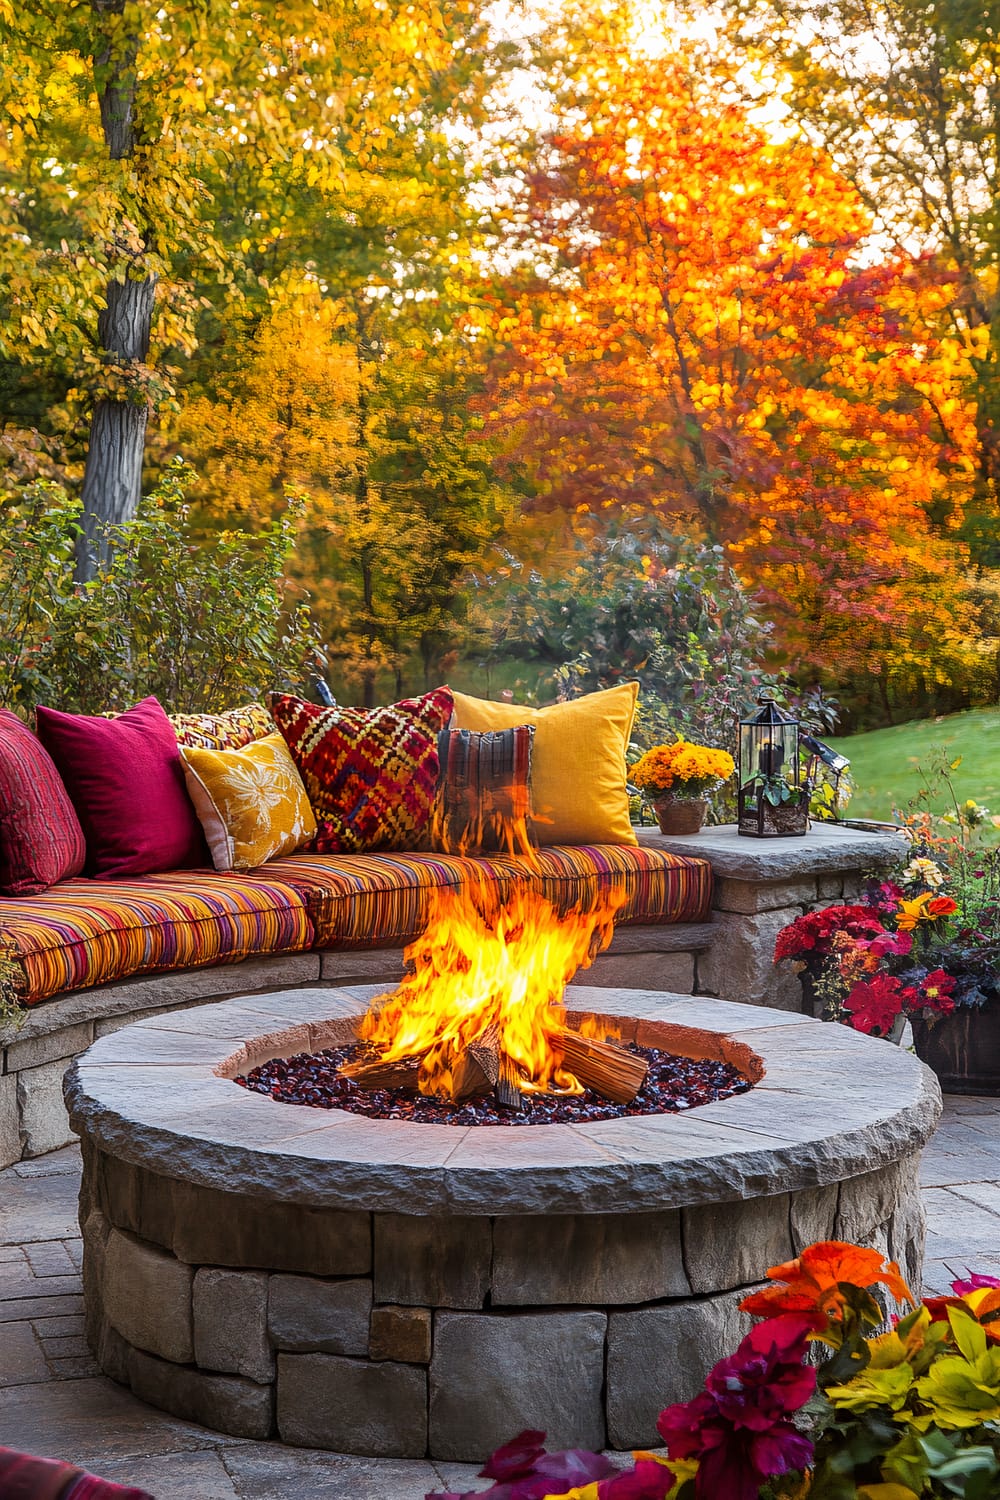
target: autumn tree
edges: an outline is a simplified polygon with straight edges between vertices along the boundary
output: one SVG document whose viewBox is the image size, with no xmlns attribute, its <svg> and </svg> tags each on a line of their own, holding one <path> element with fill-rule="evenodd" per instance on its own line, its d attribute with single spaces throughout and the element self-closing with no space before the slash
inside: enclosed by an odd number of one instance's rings
<svg viewBox="0 0 1000 1500">
<path fill-rule="evenodd" d="M 506 350 L 494 368 L 488 428 L 504 441 L 507 468 L 521 474 L 541 505 L 600 514 L 637 510 L 682 519 L 694 534 L 729 545 L 746 579 L 765 588 L 794 659 L 805 670 L 863 670 L 906 632 L 931 579 L 941 628 L 935 641 L 918 631 L 913 648 L 932 677 L 942 636 L 962 626 L 956 582 L 974 446 L 972 414 L 962 392 L 962 345 L 943 336 L 936 318 L 952 293 L 910 259 L 878 257 L 867 205 L 825 152 L 801 139 L 776 139 L 751 121 L 733 91 L 694 45 L 646 61 L 615 41 L 583 51 L 563 90 L 558 120 L 519 206 L 525 268 L 516 287 L 497 289 L 492 328 Z M 886 618 L 884 634 L 872 636 L 868 615 Z"/>
<path fill-rule="evenodd" d="M 387 675 L 399 693 L 412 683 L 411 660 L 416 655 L 424 686 L 460 631 L 463 576 L 495 534 L 504 502 L 469 404 L 482 382 L 479 352 L 456 332 L 458 310 L 438 307 L 432 298 L 401 301 L 397 307 L 381 297 L 332 298 L 313 282 L 279 289 L 272 312 L 216 371 L 213 391 L 188 397 L 168 437 L 185 452 L 197 456 L 198 496 L 206 525 L 242 523 L 277 513 L 288 485 L 309 497 L 291 571 L 308 588 L 334 670 L 369 704 Z M 448 340 L 434 336 L 441 321 L 452 324 Z"/>
<path fill-rule="evenodd" d="M 941 318 L 963 347 L 976 419 L 976 492 L 965 528 L 977 557 L 995 565 L 1000 559 L 1000 100 L 1000 20 L 996 7 L 974 0 L 725 0 L 721 7 L 745 91 L 751 98 L 778 97 L 785 117 L 823 145 L 868 208 L 879 228 L 900 246 L 925 252 L 954 286 Z"/>
<path fill-rule="evenodd" d="M 148 413 L 171 392 L 173 369 L 246 298 L 259 317 L 271 274 L 291 261 L 303 266 L 317 243 L 331 236 L 349 241 L 356 225 L 355 204 L 345 203 L 345 182 L 380 161 L 382 178 L 410 184 L 417 200 L 430 181 L 438 190 L 453 181 L 461 154 L 443 144 L 440 120 L 468 106 L 475 113 L 482 27 L 469 0 L 453 0 L 432 9 L 362 0 L 328 8 L 294 0 L 263 7 L 225 0 L 178 0 L 154 6 L 143 0 L 43 1 L 27 6 L 0 4 L 0 89 L 5 125 L 0 141 L 1 288 L 5 330 L 0 356 L 32 373 L 39 369 L 69 394 L 88 392 L 82 577 L 94 566 L 102 524 L 128 519 L 138 499 Z"/>
</svg>

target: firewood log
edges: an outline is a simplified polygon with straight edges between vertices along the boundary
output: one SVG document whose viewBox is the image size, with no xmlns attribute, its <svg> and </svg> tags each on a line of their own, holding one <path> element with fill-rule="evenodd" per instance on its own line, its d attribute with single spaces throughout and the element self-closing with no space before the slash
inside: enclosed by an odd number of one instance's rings
<svg viewBox="0 0 1000 1500">
<path fill-rule="evenodd" d="M 341 1069 L 342 1076 L 349 1078 L 361 1088 L 367 1091 L 401 1089 L 417 1093 L 420 1068 L 424 1054 L 418 1054 L 390 1061 L 377 1060 L 371 1061 L 363 1060 L 344 1065 Z"/>
<path fill-rule="evenodd" d="M 616 1045 L 584 1037 L 578 1033 L 564 1027 L 559 1033 L 557 1044 L 562 1051 L 564 1068 L 576 1077 L 583 1086 L 618 1104 L 627 1104 L 633 1101 L 644 1083 L 648 1072 L 648 1064 L 644 1059 Z"/>
<path fill-rule="evenodd" d="M 452 1073 L 452 1096 L 458 1101 L 488 1094 L 497 1088 L 500 1073 L 499 1032 L 495 1026 L 490 1026 L 465 1049 Z"/>
</svg>

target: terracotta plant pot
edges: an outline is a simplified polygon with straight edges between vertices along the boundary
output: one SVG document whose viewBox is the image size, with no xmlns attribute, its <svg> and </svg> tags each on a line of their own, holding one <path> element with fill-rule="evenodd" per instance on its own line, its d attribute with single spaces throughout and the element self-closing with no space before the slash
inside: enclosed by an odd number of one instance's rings
<svg viewBox="0 0 1000 1500">
<path fill-rule="evenodd" d="M 652 805 L 656 814 L 660 830 L 665 834 L 692 834 L 698 832 L 704 824 L 708 808 L 708 801 L 702 797 L 692 797 L 688 798 L 665 796 L 653 800 Z"/>
<path fill-rule="evenodd" d="M 937 1074 L 943 1091 L 947 1093 L 982 1095 L 1000 1098 L 1000 1008 L 989 1003 L 982 1008 L 961 1007 L 931 1024 L 921 1018 L 914 1018 L 912 1024 L 916 1055 Z"/>
</svg>

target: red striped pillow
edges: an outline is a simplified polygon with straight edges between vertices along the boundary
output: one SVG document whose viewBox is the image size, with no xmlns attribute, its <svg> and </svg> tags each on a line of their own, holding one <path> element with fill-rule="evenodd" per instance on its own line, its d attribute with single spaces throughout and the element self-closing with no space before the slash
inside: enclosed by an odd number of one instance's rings
<svg viewBox="0 0 1000 1500">
<path fill-rule="evenodd" d="M 532 814 L 530 780 L 532 747 L 536 727 L 527 724 L 496 731 L 443 730 L 439 738 L 440 773 L 431 831 L 431 848 L 453 854 L 474 855 L 502 852 L 530 856 L 535 844 L 529 829 Z"/>
<path fill-rule="evenodd" d="M 0 893 L 11 896 L 37 895 L 59 881 L 79 874 L 85 864 L 86 850 L 82 828 L 55 764 L 39 740 L 14 713 L 0 708 Z"/>
</svg>

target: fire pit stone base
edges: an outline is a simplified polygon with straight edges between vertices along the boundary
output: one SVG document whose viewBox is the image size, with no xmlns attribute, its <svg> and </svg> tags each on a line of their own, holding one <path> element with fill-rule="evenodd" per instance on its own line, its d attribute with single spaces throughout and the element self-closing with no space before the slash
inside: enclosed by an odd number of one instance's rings
<svg viewBox="0 0 1000 1500">
<path fill-rule="evenodd" d="M 748 1326 L 737 1304 L 769 1268 L 818 1238 L 849 1238 L 895 1256 L 914 1285 L 920 1282 L 924 1219 L 915 1175 L 920 1149 L 935 1125 L 940 1099 L 932 1076 L 908 1053 L 807 1018 L 685 997 L 641 992 L 576 992 L 576 1002 L 663 1030 L 675 1049 L 756 1060 L 759 1080 L 751 1091 L 690 1113 L 498 1132 L 413 1126 L 283 1105 L 237 1088 L 216 1070 L 234 1055 L 279 1055 L 334 1016 L 362 1010 L 367 994 L 309 989 L 155 1018 L 100 1040 L 70 1076 L 68 1097 L 85 1149 L 81 1210 L 88 1337 L 103 1370 L 155 1406 L 227 1433 L 374 1456 L 478 1460 L 525 1425 L 544 1428 L 552 1445 L 629 1448 L 656 1442 L 655 1418 L 664 1405 L 693 1395 L 708 1368 Z"/>
</svg>

